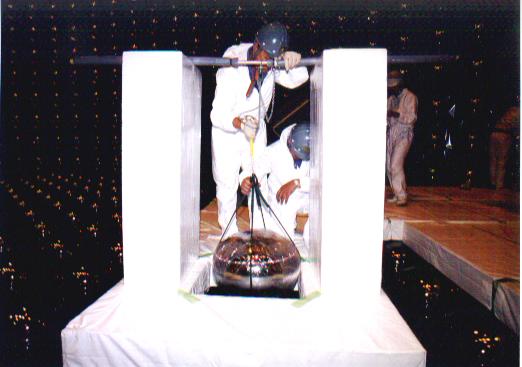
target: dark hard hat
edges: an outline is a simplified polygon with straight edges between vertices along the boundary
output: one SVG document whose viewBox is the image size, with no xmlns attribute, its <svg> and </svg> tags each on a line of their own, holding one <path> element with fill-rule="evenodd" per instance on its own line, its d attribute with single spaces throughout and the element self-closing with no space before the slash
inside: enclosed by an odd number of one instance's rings
<svg viewBox="0 0 522 367">
<path fill-rule="evenodd" d="M 295 153 L 299 159 L 306 161 L 310 160 L 310 126 L 309 122 L 300 122 L 294 126 L 290 134 L 289 139 L 289 146 Z"/>
<path fill-rule="evenodd" d="M 403 78 L 401 72 L 398 70 L 393 70 L 388 73 L 387 82 L 388 87 L 391 88 L 401 86 L 403 85 Z"/>
<path fill-rule="evenodd" d="M 256 34 L 256 41 L 260 44 L 261 48 L 267 52 L 272 58 L 278 57 L 287 49 L 288 45 L 288 36 L 286 28 L 282 24 L 278 22 L 275 22 L 264 25 Z"/>
</svg>

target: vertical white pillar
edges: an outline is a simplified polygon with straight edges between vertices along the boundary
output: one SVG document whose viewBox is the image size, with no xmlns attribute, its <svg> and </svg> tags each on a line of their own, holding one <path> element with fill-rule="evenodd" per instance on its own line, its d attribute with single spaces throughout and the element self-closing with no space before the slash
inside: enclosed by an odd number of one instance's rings
<svg viewBox="0 0 522 367">
<path fill-rule="evenodd" d="M 312 131 L 314 142 L 314 155 L 312 159 L 312 186 L 310 218 L 310 246 L 317 256 L 320 250 L 321 291 L 323 295 L 343 304 L 367 304 L 380 295 L 383 229 L 382 230 L 385 171 L 387 74 L 387 54 L 385 49 L 338 49 L 324 51 L 321 65 L 317 67 L 312 78 Z"/>
<path fill-rule="evenodd" d="M 163 295 L 175 294 L 187 265 L 196 259 L 199 249 L 199 208 L 201 77 L 197 68 L 179 52 L 156 51 L 125 52 L 123 56 L 122 107 L 122 193 L 124 276 L 126 294 L 145 301 L 152 294 L 156 300 Z"/>
</svg>

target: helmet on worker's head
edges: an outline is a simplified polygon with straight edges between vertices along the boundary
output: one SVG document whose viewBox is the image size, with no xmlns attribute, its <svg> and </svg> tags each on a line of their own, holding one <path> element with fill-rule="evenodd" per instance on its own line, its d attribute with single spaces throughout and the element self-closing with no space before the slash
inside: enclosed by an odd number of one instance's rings
<svg viewBox="0 0 522 367">
<path fill-rule="evenodd" d="M 288 140 L 288 144 L 289 148 L 293 151 L 298 158 L 304 161 L 308 161 L 310 158 L 310 126 L 309 122 L 300 122 L 293 127 L 290 133 Z"/>
<path fill-rule="evenodd" d="M 388 88 L 399 87 L 403 85 L 403 78 L 401 72 L 398 70 L 393 70 L 388 73 L 387 80 L 387 84 Z"/>
<path fill-rule="evenodd" d="M 267 52 L 272 58 L 279 57 L 287 49 L 288 45 L 288 36 L 286 28 L 281 23 L 277 22 L 273 22 L 265 25 L 256 33 L 256 40 L 259 44 L 261 48 Z"/>
</svg>

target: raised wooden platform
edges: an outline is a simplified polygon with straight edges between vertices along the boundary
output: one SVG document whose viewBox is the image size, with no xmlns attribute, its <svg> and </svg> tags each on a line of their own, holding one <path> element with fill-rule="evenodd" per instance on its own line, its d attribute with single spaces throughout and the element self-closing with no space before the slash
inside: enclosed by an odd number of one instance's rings
<svg viewBox="0 0 522 367">
<path fill-rule="evenodd" d="M 398 207 L 394 204 L 385 203 L 384 239 L 401 240 L 440 271 L 489 309 L 493 310 L 495 315 L 518 333 L 519 327 L 519 306 L 520 242 L 519 193 L 508 190 L 471 189 L 467 190 L 451 187 L 411 187 L 408 207 Z"/>
</svg>

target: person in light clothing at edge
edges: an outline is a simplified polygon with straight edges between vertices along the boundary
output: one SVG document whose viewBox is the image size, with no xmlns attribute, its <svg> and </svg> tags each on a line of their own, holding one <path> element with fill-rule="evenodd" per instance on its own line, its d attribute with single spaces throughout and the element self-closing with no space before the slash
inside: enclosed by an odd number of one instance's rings
<svg viewBox="0 0 522 367">
<path fill-rule="evenodd" d="M 490 135 L 489 146 L 489 174 L 491 186 L 497 189 L 504 189 L 506 171 L 506 166 L 511 154 L 512 144 L 514 138 L 519 134 L 520 126 L 520 110 L 519 106 L 510 106 L 496 123 Z"/>
<path fill-rule="evenodd" d="M 278 22 L 265 25 L 256 34 L 255 42 L 230 46 L 222 57 L 243 60 L 269 60 L 280 57 L 284 60 L 285 70 L 280 70 L 248 66 L 220 68 L 216 75 L 216 88 L 210 116 L 212 124 L 212 158 L 213 176 L 216 183 L 216 193 L 218 208 L 218 221 L 223 233 L 231 219 L 230 227 L 227 233 L 229 235 L 238 232 L 236 217 L 232 218 L 236 208 L 240 169 L 252 171 L 251 164 L 258 155 L 262 155 L 266 147 L 266 127 L 265 123 L 275 88 L 275 82 L 287 88 L 295 88 L 308 81 L 308 72 L 306 67 L 296 67 L 302 58 L 299 53 L 287 51 L 288 39 L 286 28 Z M 254 141 L 254 157 L 251 156 L 250 141 Z"/>
<path fill-rule="evenodd" d="M 391 187 L 393 191 L 393 197 L 387 201 L 394 203 L 399 206 L 406 206 L 408 201 L 406 178 L 404 170 L 404 163 L 412 142 L 414 133 L 414 125 L 417 120 L 418 99 L 411 91 L 404 87 L 403 79 L 401 74 L 397 69 L 388 73 L 387 131 L 386 168 L 387 176 Z"/>
</svg>

